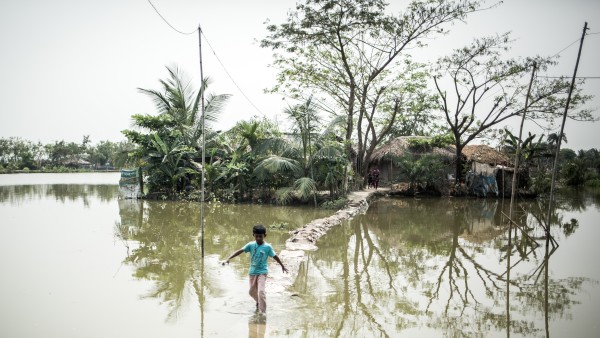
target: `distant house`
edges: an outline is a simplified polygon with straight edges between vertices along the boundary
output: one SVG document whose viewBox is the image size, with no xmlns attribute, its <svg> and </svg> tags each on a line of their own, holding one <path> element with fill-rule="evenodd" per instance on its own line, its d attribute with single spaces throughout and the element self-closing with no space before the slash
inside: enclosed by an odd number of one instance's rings
<svg viewBox="0 0 600 338">
<path fill-rule="evenodd" d="M 466 145 L 462 151 L 464 167 L 468 172 L 467 176 L 467 187 L 472 194 L 483 196 L 510 196 L 512 184 L 512 177 L 514 170 L 509 156 L 487 145 Z M 396 164 L 398 159 L 403 156 L 411 155 L 417 158 L 425 154 L 438 154 L 443 158 L 446 165 L 446 173 L 450 183 L 453 183 L 456 159 L 456 150 L 455 146 L 439 147 L 431 147 L 413 146 L 419 143 L 411 140 L 427 139 L 429 137 L 415 136 L 404 136 L 393 139 L 376 150 L 373 154 L 370 164 L 371 168 L 377 166 L 380 171 L 380 179 L 384 185 L 400 182 L 406 182 L 407 178 Z M 517 187 L 521 189 L 526 188 L 528 181 L 528 174 L 523 171 L 517 175 Z"/>
<path fill-rule="evenodd" d="M 88 161 L 81 159 L 71 159 L 64 162 L 64 166 L 71 168 L 80 169 L 92 169 L 93 165 L 93 164 Z"/>
</svg>

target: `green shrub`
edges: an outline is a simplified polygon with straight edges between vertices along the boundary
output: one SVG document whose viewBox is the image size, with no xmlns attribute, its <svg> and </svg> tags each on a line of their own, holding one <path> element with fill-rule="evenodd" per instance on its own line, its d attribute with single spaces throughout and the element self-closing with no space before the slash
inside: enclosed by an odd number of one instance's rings
<svg viewBox="0 0 600 338">
<path fill-rule="evenodd" d="M 342 209 L 348 203 L 348 199 L 344 197 L 333 200 L 330 200 L 326 201 L 321 204 L 321 208 L 325 209 L 336 210 Z"/>
<path fill-rule="evenodd" d="M 600 179 L 592 179 L 594 180 L 589 180 L 585 182 L 585 186 L 597 188 L 600 188 Z"/>
</svg>

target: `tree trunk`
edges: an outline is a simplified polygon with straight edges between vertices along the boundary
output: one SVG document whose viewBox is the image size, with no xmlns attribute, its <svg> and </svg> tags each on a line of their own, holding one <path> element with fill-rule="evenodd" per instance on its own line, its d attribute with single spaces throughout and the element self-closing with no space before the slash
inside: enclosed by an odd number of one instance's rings
<svg viewBox="0 0 600 338">
<path fill-rule="evenodd" d="M 463 175 L 463 158 L 462 151 L 464 147 L 463 145 L 455 144 L 456 148 L 456 153 L 455 174 L 455 182 L 460 184 L 461 180 L 464 178 Z"/>
</svg>

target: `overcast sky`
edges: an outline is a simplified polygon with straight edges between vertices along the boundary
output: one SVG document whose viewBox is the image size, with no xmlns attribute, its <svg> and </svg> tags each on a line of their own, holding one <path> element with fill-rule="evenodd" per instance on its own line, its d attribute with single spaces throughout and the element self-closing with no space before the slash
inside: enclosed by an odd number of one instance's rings
<svg viewBox="0 0 600 338">
<path fill-rule="evenodd" d="M 1 0 L 0 5 L 0 137 L 16 136 L 45 143 L 56 140 L 81 141 L 83 135 L 90 135 L 93 143 L 103 140 L 119 141 L 125 139 L 120 130 L 130 128 L 132 113 L 156 113 L 150 98 L 138 92 L 136 88 L 159 89 L 158 79 L 167 77 L 165 65 L 177 64 L 192 78 L 199 79 L 198 34 L 182 35 L 167 26 L 146 0 Z M 258 42 L 266 33 L 264 22 L 283 23 L 289 9 L 294 7 L 296 0 L 151 0 L 157 9 L 179 31 L 192 32 L 201 24 L 208 41 L 203 40 L 204 74 L 213 80 L 209 92 L 233 94 L 216 128 L 226 130 L 237 121 L 264 115 L 282 121 L 281 111 L 289 104 L 279 96 L 263 93 L 264 89 L 274 84 L 275 72 L 267 67 L 272 59 L 270 50 L 260 48 Z M 471 15 L 466 22 L 449 27 L 453 33 L 433 41 L 425 53 L 437 57 L 480 36 L 511 31 L 515 41 L 511 53 L 516 56 L 553 55 L 579 38 L 586 20 L 592 33 L 600 33 L 600 0 L 506 0 L 499 8 Z M 585 123 L 568 121 L 565 132 L 568 138 L 567 147 L 574 149 L 600 148 L 600 123 Z M 600 77 L 600 34 L 591 34 L 585 39 L 578 76 Z M 572 75 L 578 48 L 576 43 L 561 53 L 560 64 L 545 75 Z M 588 79 L 585 89 L 586 93 L 600 96 L 600 79 Z M 400 11 L 409 1 L 390 0 L 392 12 Z M 219 63 L 217 57 L 221 60 L 228 72 L 252 104 L 240 92 Z M 588 106 L 600 108 L 600 98 L 595 98 Z M 533 124 L 527 126 L 533 133 L 541 133 Z"/>
</svg>

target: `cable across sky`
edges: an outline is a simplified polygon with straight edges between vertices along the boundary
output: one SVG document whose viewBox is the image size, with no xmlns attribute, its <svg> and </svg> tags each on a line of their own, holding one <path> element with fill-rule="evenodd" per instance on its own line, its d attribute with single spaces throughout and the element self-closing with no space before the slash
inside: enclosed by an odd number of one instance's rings
<svg viewBox="0 0 600 338">
<path fill-rule="evenodd" d="M 229 78 L 245 99 L 249 102 L 251 106 L 264 116 L 266 116 L 250 99 L 240 87 L 231 75 L 221 60 L 208 40 L 203 30 L 199 29 L 200 32 L 204 38 L 215 57 Z M 195 33 L 199 30 L 195 30 L 188 32 L 184 32 L 176 28 L 170 23 L 168 21 L 158 10 L 150 0 L 148 2 L 161 19 L 171 28 L 176 32 L 183 35 L 190 35 Z"/>
</svg>

